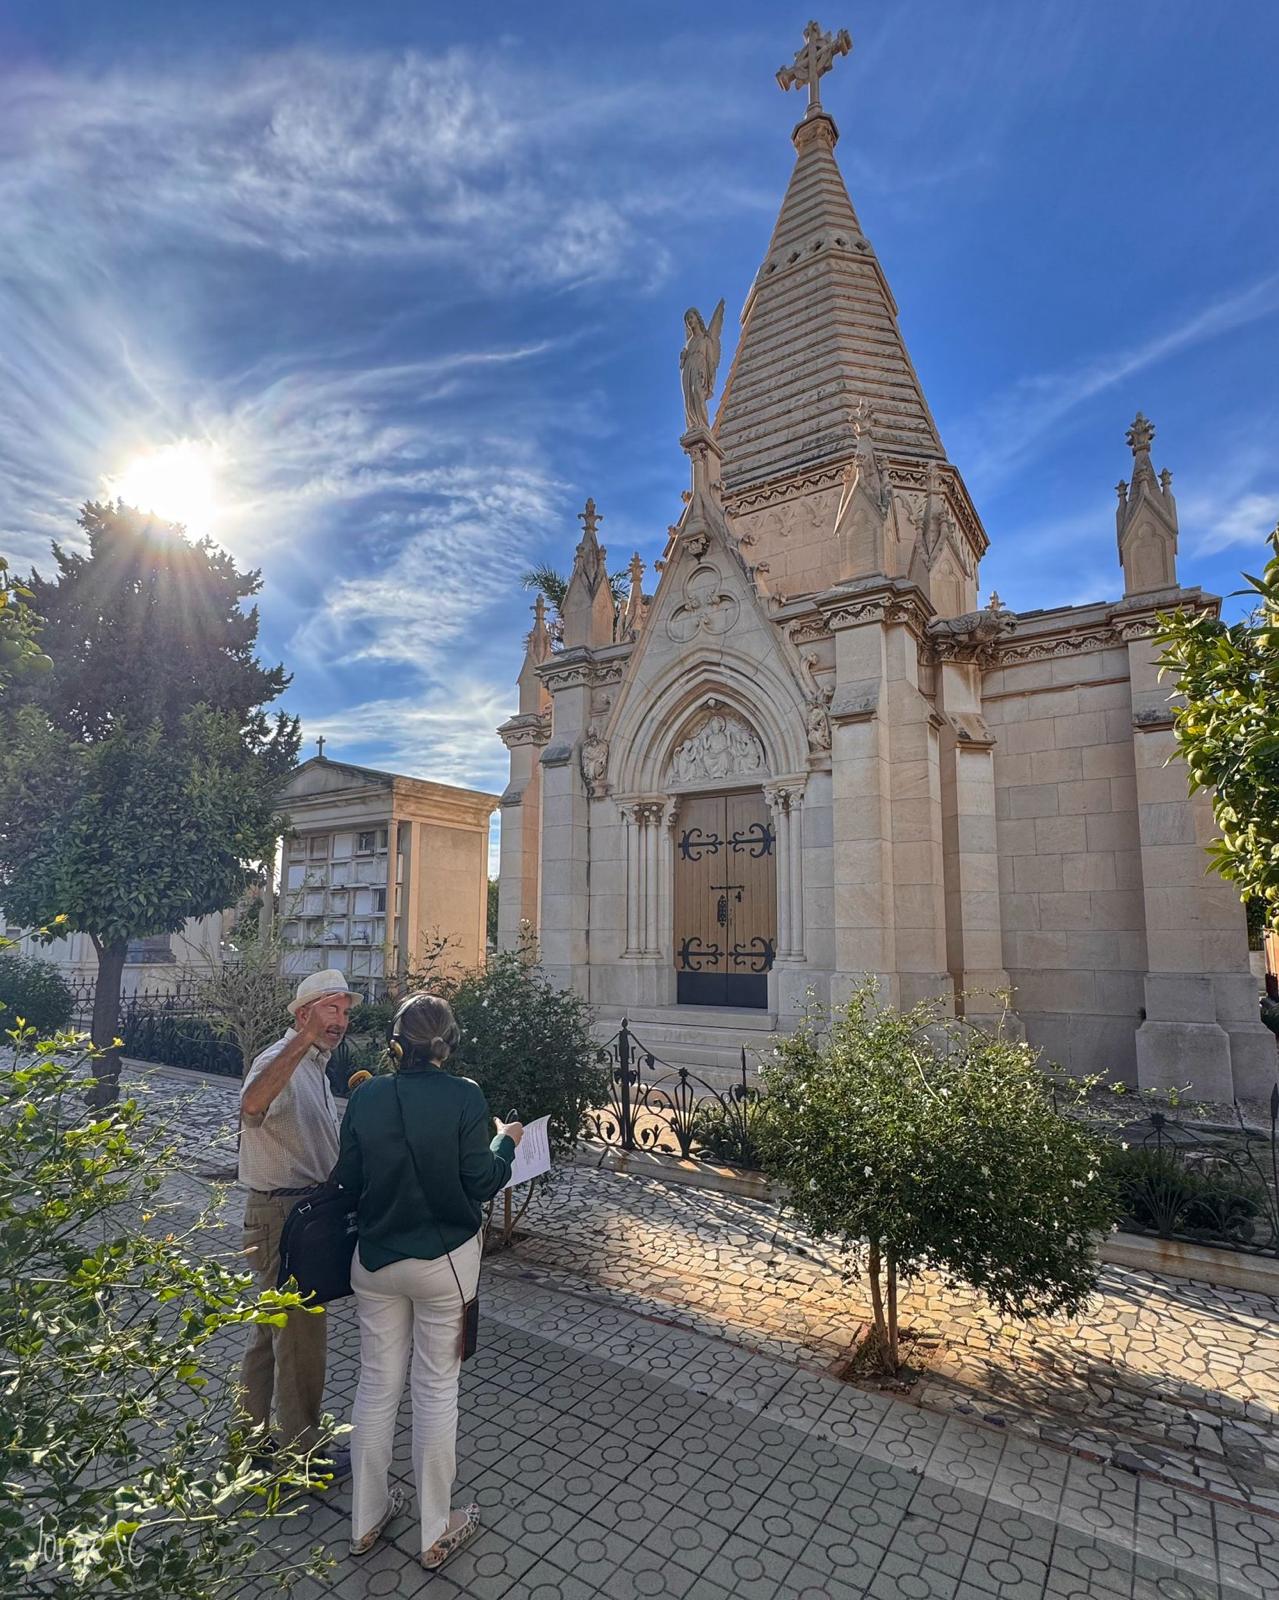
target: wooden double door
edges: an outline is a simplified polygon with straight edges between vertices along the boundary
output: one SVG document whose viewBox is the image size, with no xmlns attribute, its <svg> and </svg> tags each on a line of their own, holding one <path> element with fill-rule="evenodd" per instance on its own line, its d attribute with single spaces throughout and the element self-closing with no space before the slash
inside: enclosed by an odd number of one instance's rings
<svg viewBox="0 0 1279 1600">
<path fill-rule="evenodd" d="M 767 979 L 776 951 L 776 872 L 775 833 L 762 791 L 691 797 L 682 800 L 674 840 L 674 951 L 678 1004 L 767 1008 Z"/>
</svg>

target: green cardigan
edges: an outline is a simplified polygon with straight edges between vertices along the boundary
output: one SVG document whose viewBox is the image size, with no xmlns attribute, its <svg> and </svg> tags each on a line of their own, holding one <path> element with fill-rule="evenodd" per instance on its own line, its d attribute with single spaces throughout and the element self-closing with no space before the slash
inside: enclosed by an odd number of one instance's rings
<svg viewBox="0 0 1279 1600">
<path fill-rule="evenodd" d="M 352 1091 L 341 1129 L 339 1158 L 333 1176 L 342 1188 L 357 1196 L 358 1246 L 360 1263 L 370 1272 L 405 1258 L 436 1259 L 472 1238 L 481 1227 L 483 1205 L 508 1182 L 516 1146 L 508 1136 L 489 1138 L 490 1118 L 484 1095 L 475 1082 L 437 1069 L 377 1077 Z M 423 1195 L 405 1139 L 406 1131 L 427 1190 Z M 397 1078 L 403 1106 L 403 1125 L 397 1103 Z"/>
</svg>

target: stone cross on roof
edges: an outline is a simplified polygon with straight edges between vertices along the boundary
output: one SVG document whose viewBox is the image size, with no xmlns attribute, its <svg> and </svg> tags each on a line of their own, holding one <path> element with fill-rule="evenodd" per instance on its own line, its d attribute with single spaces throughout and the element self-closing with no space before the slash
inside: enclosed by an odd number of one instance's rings
<svg viewBox="0 0 1279 1600">
<path fill-rule="evenodd" d="M 326 741 L 324 735 L 318 736 L 316 741 L 318 749 L 318 754 L 320 758 L 323 758 L 324 752 L 324 748 Z"/>
<path fill-rule="evenodd" d="M 820 109 L 819 83 L 821 77 L 831 70 L 835 56 L 849 54 L 853 45 L 847 29 L 842 29 L 836 34 L 824 34 L 816 21 L 810 21 L 804 31 L 804 45 L 796 54 L 792 65 L 780 68 L 775 76 L 782 91 L 807 86 L 809 95 L 808 108 L 809 115 Z"/>
</svg>

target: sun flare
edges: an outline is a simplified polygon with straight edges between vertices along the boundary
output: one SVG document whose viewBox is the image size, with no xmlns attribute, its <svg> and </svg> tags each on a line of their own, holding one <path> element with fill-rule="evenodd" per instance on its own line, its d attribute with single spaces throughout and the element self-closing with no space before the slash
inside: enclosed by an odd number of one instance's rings
<svg viewBox="0 0 1279 1600">
<path fill-rule="evenodd" d="M 191 535 L 200 537 L 211 532 L 218 513 L 217 470 L 220 451 L 208 442 L 186 439 L 134 455 L 118 475 L 105 477 L 108 495 L 168 521 L 182 524 Z"/>
</svg>

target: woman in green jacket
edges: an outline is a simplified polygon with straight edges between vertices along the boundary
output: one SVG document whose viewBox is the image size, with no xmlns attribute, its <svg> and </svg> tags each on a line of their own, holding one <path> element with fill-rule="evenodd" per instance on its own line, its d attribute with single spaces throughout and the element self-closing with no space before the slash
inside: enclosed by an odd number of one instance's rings
<svg viewBox="0 0 1279 1600">
<path fill-rule="evenodd" d="M 390 1049 L 397 1071 L 371 1080 L 352 1093 L 341 1131 L 336 1181 L 357 1197 L 358 1244 L 351 1275 L 359 1315 L 361 1367 L 352 1416 L 352 1554 L 369 1551 L 406 1502 L 400 1489 L 388 1486 L 394 1427 L 412 1354 L 413 1455 L 421 1528 L 422 1565 L 434 1571 L 479 1530 L 479 1511 L 474 1505 L 449 1512 L 454 1472 L 464 1305 L 475 1297 L 480 1267 L 482 1206 L 506 1184 L 523 1126 L 499 1123 L 490 1141 L 487 1103 L 477 1083 L 441 1070 L 460 1037 L 449 1005 L 435 996 L 416 995 L 401 1003 L 391 1026 Z"/>
</svg>

